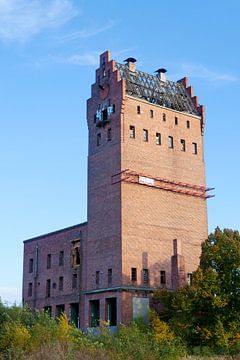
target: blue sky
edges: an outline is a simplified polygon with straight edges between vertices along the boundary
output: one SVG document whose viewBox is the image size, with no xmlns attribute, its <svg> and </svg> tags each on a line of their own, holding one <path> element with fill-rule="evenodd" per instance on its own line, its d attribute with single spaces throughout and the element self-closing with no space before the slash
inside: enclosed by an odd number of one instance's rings
<svg viewBox="0 0 240 360">
<path fill-rule="evenodd" d="M 0 188 L 0 296 L 5 302 L 20 301 L 21 292 L 23 240 L 44 233 L 86 221 L 86 165 L 87 147 L 86 100 L 90 95 L 90 86 L 93 82 L 99 54 L 109 48 L 113 57 L 120 62 L 129 56 L 137 58 L 138 69 L 152 73 L 160 67 L 168 68 L 168 79 L 177 80 L 187 74 L 200 103 L 206 105 L 205 151 L 207 184 L 216 187 L 216 197 L 208 201 L 209 232 L 217 226 L 240 229 L 239 205 L 240 201 L 239 188 L 240 169 L 239 164 L 239 143 L 240 123 L 238 105 L 240 101 L 240 71 L 239 24 L 240 2 L 236 0 L 222 1 L 216 0 L 196 2 L 188 0 L 114 2 L 109 0 L 94 1 L 54 0 L 0 0 L 0 161 L 1 167 Z"/>
</svg>

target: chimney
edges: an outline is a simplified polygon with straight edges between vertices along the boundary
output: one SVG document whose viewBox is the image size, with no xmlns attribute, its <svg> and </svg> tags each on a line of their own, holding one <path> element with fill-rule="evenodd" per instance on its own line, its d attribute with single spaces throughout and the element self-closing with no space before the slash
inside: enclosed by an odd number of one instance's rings
<svg viewBox="0 0 240 360">
<path fill-rule="evenodd" d="M 128 67 L 130 71 L 135 72 L 136 68 L 136 64 L 135 64 L 137 60 L 134 58 L 130 57 L 126 59 L 123 61 L 127 63 L 126 64 Z"/>
<path fill-rule="evenodd" d="M 159 79 L 160 81 L 165 82 L 167 81 L 166 76 L 166 74 L 167 70 L 163 68 L 161 68 L 157 70 L 154 72 L 158 74 L 156 75 Z"/>
</svg>

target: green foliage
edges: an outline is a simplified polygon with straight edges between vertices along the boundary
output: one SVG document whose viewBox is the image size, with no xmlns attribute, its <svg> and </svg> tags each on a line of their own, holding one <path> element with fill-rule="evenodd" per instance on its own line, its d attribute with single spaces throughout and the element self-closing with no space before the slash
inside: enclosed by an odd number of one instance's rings
<svg viewBox="0 0 240 360">
<path fill-rule="evenodd" d="M 211 349 L 212 352 L 219 353 L 236 353 L 240 346 L 240 303 L 239 299 L 240 291 L 240 237 L 239 232 L 226 229 L 222 231 L 218 228 L 211 234 L 202 246 L 202 254 L 200 260 L 200 266 L 193 275 L 193 285 L 184 287 L 173 293 L 163 291 L 159 291 L 154 295 L 155 299 L 163 302 L 167 311 L 164 319 L 168 321 L 173 331 L 183 339 L 189 348 L 202 349 Z"/>
</svg>

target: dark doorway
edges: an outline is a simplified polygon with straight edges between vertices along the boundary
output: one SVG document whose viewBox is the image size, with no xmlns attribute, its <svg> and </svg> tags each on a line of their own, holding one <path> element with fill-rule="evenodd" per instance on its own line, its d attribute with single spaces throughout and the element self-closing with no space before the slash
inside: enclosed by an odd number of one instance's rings
<svg viewBox="0 0 240 360">
<path fill-rule="evenodd" d="M 74 303 L 70 304 L 70 310 L 71 318 L 71 322 L 77 327 L 79 327 L 80 323 L 79 325 L 79 303 Z"/>
<path fill-rule="evenodd" d="M 117 324 L 117 299 L 115 296 L 114 298 L 110 298 L 106 299 L 107 315 L 107 321 L 109 322 L 109 326 L 116 326 Z"/>
<path fill-rule="evenodd" d="M 100 300 L 91 300 L 90 303 L 90 325 L 91 327 L 95 327 L 99 326 L 100 314 Z"/>
<path fill-rule="evenodd" d="M 63 313 L 65 310 L 65 305 L 63 304 L 59 305 L 57 305 L 56 308 L 56 317 L 60 317 Z"/>
</svg>

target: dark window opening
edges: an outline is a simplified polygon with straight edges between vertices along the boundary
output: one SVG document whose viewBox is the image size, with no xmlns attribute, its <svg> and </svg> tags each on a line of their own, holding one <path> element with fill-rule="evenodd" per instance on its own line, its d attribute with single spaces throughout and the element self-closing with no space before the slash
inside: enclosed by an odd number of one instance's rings
<svg viewBox="0 0 240 360">
<path fill-rule="evenodd" d="M 112 139 L 112 132 L 110 127 L 107 131 L 107 141 L 111 141 Z"/>
<path fill-rule="evenodd" d="M 33 271 L 33 258 L 29 259 L 29 273 L 32 273 Z"/>
<path fill-rule="evenodd" d="M 143 130 L 143 141 L 148 142 L 148 130 L 144 129 Z"/>
<path fill-rule="evenodd" d="M 188 120 L 187 119 L 186 124 L 187 128 L 190 128 L 190 121 Z"/>
<path fill-rule="evenodd" d="M 137 114 L 141 114 L 141 110 L 140 106 L 137 106 Z"/>
<path fill-rule="evenodd" d="M 175 125 L 178 125 L 178 117 L 175 117 Z"/>
<path fill-rule="evenodd" d="M 102 120 L 105 121 L 108 119 L 108 109 L 106 108 L 102 110 Z"/>
<path fill-rule="evenodd" d="M 190 285 L 191 287 L 193 279 L 193 274 L 192 273 L 188 273 L 187 276 L 187 281 L 188 285 Z"/>
<path fill-rule="evenodd" d="M 162 119 L 165 123 L 166 119 L 166 114 L 164 112 L 162 115 Z"/>
<path fill-rule="evenodd" d="M 112 284 L 112 268 L 109 268 L 108 271 L 108 286 L 111 286 Z"/>
<path fill-rule="evenodd" d="M 97 146 L 100 146 L 101 144 L 101 133 L 98 133 L 97 136 Z"/>
<path fill-rule="evenodd" d="M 28 285 L 28 297 L 31 297 L 33 292 L 32 289 L 33 291 L 33 285 L 34 284 L 30 283 Z"/>
<path fill-rule="evenodd" d="M 100 300 L 92 300 L 89 302 L 90 308 L 90 325 L 91 327 L 95 327 L 99 326 L 100 316 Z"/>
<path fill-rule="evenodd" d="M 147 285 L 149 282 L 149 273 L 148 269 L 143 269 L 143 284 Z"/>
<path fill-rule="evenodd" d="M 50 317 L 52 314 L 52 307 L 50 306 L 45 306 L 43 309 L 43 311 L 49 315 Z"/>
<path fill-rule="evenodd" d="M 166 283 L 166 272 L 164 271 L 160 271 L 160 283 L 161 285 L 165 285 Z"/>
<path fill-rule="evenodd" d="M 63 289 L 63 283 L 64 279 L 63 276 L 60 276 L 59 279 L 59 291 L 62 291 Z"/>
<path fill-rule="evenodd" d="M 63 304 L 59 304 L 61 305 L 56 305 L 56 317 L 59 317 L 57 318 L 61 317 L 61 314 L 62 316 L 65 310 L 65 305 Z"/>
<path fill-rule="evenodd" d="M 79 265 L 80 265 L 80 240 L 77 240 L 72 242 L 72 266 L 75 267 Z"/>
<path fill-rule="evenodd" d="M 168 138 L 168 148 L 173 148 L 173 138 L 174 137 L 170 136 Z"/>
<path fill-rule="evenodd" d="M 193 141 L 192 146 L 192 152 L 193 154 L 197 154 L 197 143 L 194 143 Z"/>
<path fill-rule="evenodd" d="M 72 289 L 76 289 L 77 287 L 77 274 L 73 274 L 72 277 Z"/>
<path fill-rule="evenodd" d="M 117 324 L 117 299 L 116 297 L 114 298 L 110 298 L 106 299 L 107 313 L 107 321 L 110 327 L 111 326 L 116 326 Z"/>
<path fill-rule="evenodd" d="M 46 297 L 50 297 L 51 293 L 51 280 L 49 279 L 47 279 L 46 284 Z"/>
<path fill-rule="evenodd" d="M 137 268 L 131 268 L 131 280 L 132 282 L 136 282 L 137 280 Z"/>
<path fill-rule="evenodd" d="M 73 324 L 78 328 L 80 327 L 79 318 L 79 303 L 71 303 L 70 306 L 70 319 Z"/>
<path fill-rule="evenodd" d="M 96 112 L 94 115 L 94 123 L 95 125 L 97 119 L 96 116 Z"/>
<path fill-rule="evenodd" d="M 64 251 L 60 251 L 59 256 L 59 266 L 63 266 L 64 264 Z"/>
<path fill-rule="evenodd" d="M 181 146 L 181 151 L 185 152 L 186 150 L 186 144 L 184 139 L 182 139 L 180 140 Z"/>
<path fill-rule="evenodd" d="M 115 104 L 113 104 L 112 107 L 112 113 L 115 113 Z"/>
<path fill-rule="evenodd" d="M 150 110 L 150 118 L 153 118 L 153 110 Z"/>
<path fill-rule="evenodd" d="M 51 267 L 51 254 L 48 254 L 47 257 L 47 269 L 50 269 Z"/>
<path fill-rule="evenodd" d="M 130 126 L 130 138 L 133 138 L 134 140 L 135 136 L 135 127 L 131 125 Z"/>
<path fill-rule="evenodd" d="M 161 145 L 161 134 L 160 133 L 156 133 L 156 143 L 157 145 Z"/>
<path fill-rule="evenodd" d="M 99 286 L 100 282 L 100 271 L 96 271 L 95 278 L 96 285 Z"/>
</svg>

